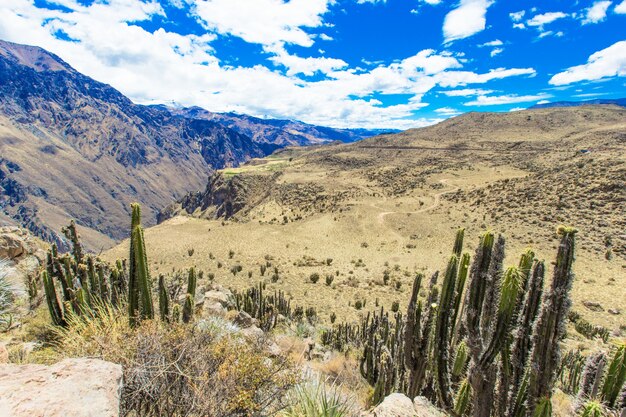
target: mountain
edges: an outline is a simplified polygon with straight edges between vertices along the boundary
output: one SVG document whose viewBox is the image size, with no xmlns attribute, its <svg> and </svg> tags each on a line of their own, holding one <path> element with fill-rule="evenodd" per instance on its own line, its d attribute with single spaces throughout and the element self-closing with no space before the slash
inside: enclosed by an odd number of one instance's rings
<svg viewBox="0 0 626 417">
<path fill-rule="evenodd" d="M 357 133 L 311 126 L 297 122 L 271 121 L 242 116 L 214 115 L 201 109 L 172 110 L 163 106 L 139 106 L 113 88 L 79 73 L 57 56 L 40 48 L 0 41 L 0 221 L 25 226 L 42 238 L 65 245 L 60 229 L 71 219 L 76 219 L 86 244 L 91 248 L 109 246 L 126 235 L 130 202 L 137 201 L 143 205 L 145 224 L 154 224 L 158 210 L 192 190 L 200 188 L 214 169 L 236 166 L 252 158 L 262 157 L 285 145 L 322 143 L 337 140 L 353 140 L 360 137 Z"/>
<path fill-rule="evenodd" d="M 249 137 L 256 143 L 264 143 L 285 146 L 302 146 L 329 143 L 335 141 L 346 142 L 352 142 L 385 133 L 396 133 L 400 130 L 387 129 L 339 129 L 307 124 L 299 121 L 274 119 L 264 119 L 246 115 L 231 113 L 213 113 L 199 107 L 192 107 L 180 109 L 170 108 L 170 113 L 192 119 L 198 119 L 214 121 Z"/>
<path fill-rule="evenodd" d="M 536 109 L 558 107 L 572 107 L 588 105 L 615 105 L 623 107 L 626 107 L 626 98 L 620 98 L 618 99 L 597 99 L 582 101 L 562 101 L 547 103 L 533 105 L 528 109 Z"/>
</svg>

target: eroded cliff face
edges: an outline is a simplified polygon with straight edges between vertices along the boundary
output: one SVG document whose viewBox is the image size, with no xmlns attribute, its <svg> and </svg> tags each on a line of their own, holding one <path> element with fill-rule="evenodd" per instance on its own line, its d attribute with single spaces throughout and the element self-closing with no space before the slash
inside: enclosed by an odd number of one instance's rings
<svg viewBox="0 0 626 417">
<path fill-rule="evenodd" d="M 254 175 L 237 175 L 228 177 L 221 173 L 217 172 L 209 177 L 205 190 L 200 192 L 190 192 L 177 202 L 170 205 L 161 211 L 157 218 L 158 223 L 180 214 L 203 218 L 223 218 L 228 219 L 237 215 L 244 216 L 252 209 L 270 197 L 279 187 L 276 181 L 281 174 L 277 173 L 269 175 L 264 174 Z"/>
</svg>

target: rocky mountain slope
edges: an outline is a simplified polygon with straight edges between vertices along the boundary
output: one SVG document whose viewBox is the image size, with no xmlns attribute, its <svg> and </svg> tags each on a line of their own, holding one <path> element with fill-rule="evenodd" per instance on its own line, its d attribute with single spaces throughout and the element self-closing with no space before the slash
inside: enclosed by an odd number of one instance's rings
<svg viewBox="0 0 626 417">
<path fill-rule="evenodd" d="M 302 146 L 327 143 L 335 141 L 346 142 L 354 142 L 369 137 L 385 133 L 398 133 L 400 130 L 340 129 L 311 125 L 299 121 L 272 119 L 263 119 L 251 116 L 232 113 L 214 113 L 198 107 L 179 109 L 169 109 L 172 113 L 188 118 L 208 120 L 217 122 L 251 138 L 258 143 L 265 143 L 283 146 Z"/>
<path fill-rule="evenodd" d="M 26 227 L 46 240 L 65 243 L 59 229 L 72 217 L 78 221 L 87 245 L 92 248 L 108 246 L 125 235 L 130 201 L 137 201 L 144 205 L 146 224 L 154 224 L 157 210 L 188 192 L 201 188 L 210 172 L 215 169 L 235 166 L 251 158 L 264 156 L 285 145 L 300 145 L 355 138 L 356 134 L 324 129 L 291 122 L 297 129 L 282 121 L 274 122 L 258 119 L 245 128 L 239 123 L 231 128 L 226 116 L 214 115 L 199 109 L 178 112 L 162 106 L 144 106 L 135 104 L 115 89 L 79 73 L 58 57 L 39 48 L 0 41 L 0 221 Z M 254 120 L 240 115 L 240 120 Z"/>
</svg>

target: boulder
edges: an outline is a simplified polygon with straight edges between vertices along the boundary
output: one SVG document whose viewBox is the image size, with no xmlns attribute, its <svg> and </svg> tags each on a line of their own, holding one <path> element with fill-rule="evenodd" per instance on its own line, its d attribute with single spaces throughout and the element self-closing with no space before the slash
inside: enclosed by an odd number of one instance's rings
<svg viewBox="0 0 626 417">
<path fill-rule="evenodd" d="M 251 340 L 257 340 L 264 337 L 265 336 L 263 330 L 256 326 L 252 326 L 241 330 L 241 332 L 246 339 Z"/>
<path fill-rule="evenodd" d="M 236 316 L 232 320 L 234 324 L 238 325 L 239 327 L 243 329 L 248 328 L 254 325 L 255 325 L 255 321 L 249 314 L 244 311 L 239 311 Z"/>
<path fill-rule="evenodd" d="M 386 397 L 381 404 L 376 407 L 369 413 L 364 415 L 364 417 L 418 417 L 413 404 L 410 398 L 400 393 L 393 393 Z"/>
<path fill-rule="evenodd" d="M 122 366 L 96 359 L 76 358 L 64 360 L 51 366 L 39 365 L 0 365 L 0 415 L 8 417 L 118 417 L 120 409 L 120 396 L 122 385 Z"/>
<path fill-rule="evenodd" d="M 220 303 L 223 307 L 228 308 L 230 304 L 230 298 L 228 293 L 224 291 L 213 290 L 207 291 L 204 295 L 204 302 L 209 304 L 216 303 Z"/>
<path fill-rule="evenodd" d="M 25 243 L 23 239 L 17 235 L 12 233 L 5 233 L 0 235 L 0 259 L 14 259 L 19 257 L 25 253 Z"/>
<path fill-rule="evenodd" d="M 224 316 L 227 312 L 226 308 L 222 304 L 218 302 L 212 302 L 204 301 L 202 309 L 202 317 L 213 316 L 220 316 L 220 317 Z"/>
<path fill-rule="evenodd" d="M 419 396 L 414 399 L 413 403 L 416 414 L 419 417 L 446 417 L 446 414 L 442 411 L 434 406 L 428 399 L 424 397 Z"/>
</svg>

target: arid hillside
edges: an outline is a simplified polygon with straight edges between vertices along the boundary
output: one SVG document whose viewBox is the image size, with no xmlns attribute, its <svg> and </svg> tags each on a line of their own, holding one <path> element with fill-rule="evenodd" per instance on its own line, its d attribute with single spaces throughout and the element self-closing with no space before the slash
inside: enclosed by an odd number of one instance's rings
<svg viewBox="0 0 626 417">
<path fill-rule="evenodd" d="M 620 334 L 626 327 L 625 243 L 626 109 L 609 106 L 589 106 L 533 110 L 504 114 L 467 114 L 431 127 L 369 139 L 354 144 L 280 150 L 266 159 L 254 160 L 236 169 L 225 169 L 211 179 L 205 189 L 189 195 L 161 212 L 159 225 L 145 231 L 154 273 L 169 273 L 192 262 L 220 284 L 241 289 L 263 280 L 270 290 L 283 289 L 300 304 L 315 306 L 323 319 L 329 320 L 332 313 L 349 320 L 381 305 L 388 309 L 398 302 L 403 311 L 415 272 L 442 270 L 453 242 L 454 230 L 465 227 L 467 247 L 473 251 L 481 233 L 490 228 L 507 238 L 507 264 L 516 263 L 525 247 L 533 247 L 538 257 L 550 262 L 555 251 L 557 225 L 564 224 L 579 228 L 573 309 L 590 322 Z M 126 242 L 105 254 L 108 259 L 123 257 L 127 250 Z"/>
</svg>

